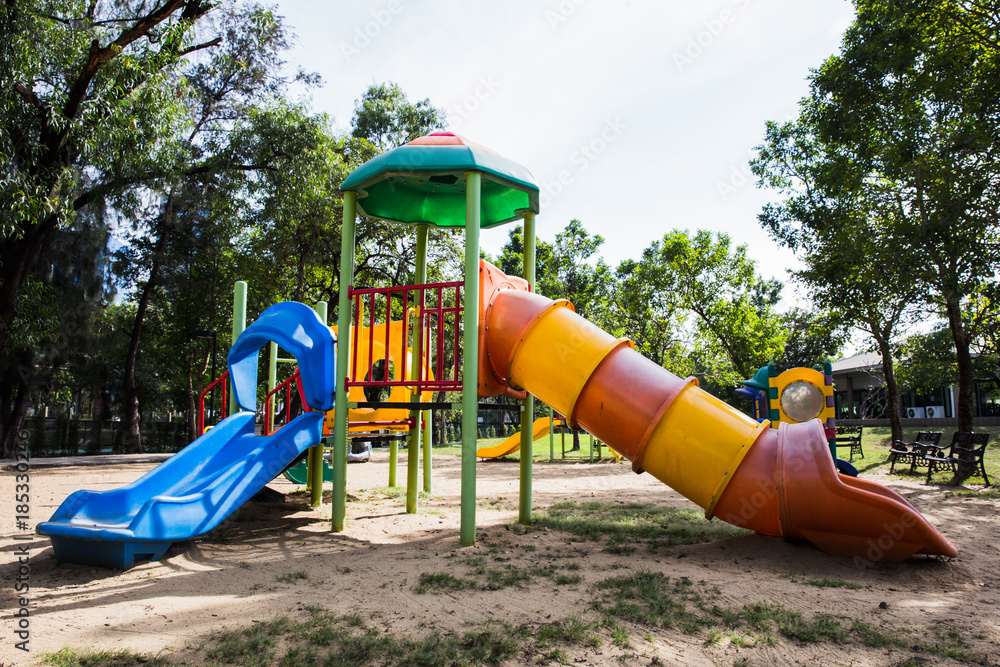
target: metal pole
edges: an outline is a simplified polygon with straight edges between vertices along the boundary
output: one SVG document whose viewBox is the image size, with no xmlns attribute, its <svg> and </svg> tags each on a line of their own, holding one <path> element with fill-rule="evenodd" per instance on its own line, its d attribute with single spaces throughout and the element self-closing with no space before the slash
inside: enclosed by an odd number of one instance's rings
<svg viewBox="0 0 1000 667">
<path fill-rule="evenodd" d="M 332 531 L 342 531 L 345 525 L 346 505 L 348 395 L 346 384 L 350 353 L 349 348 L 351 336 L 351 311 L 348 290 L 353 283 L 357 193 L 349 191 L 344 193 L 341 258 L 338 291 L 338 332 L 336 352 L 337 375 L 336 379 L 333 474 L 332 519 Z"/>
<path fill-rule="evenodd" d="M 322 437 L 320 442 L 310 448 L 307 458 L 307 475 L 310 491 L 310 502 L 312 507 L 319 507 L 322 501 L 323 479 L 323 449 Z M 327 324 L 327 301 L 318 301 L 315 309 L 322 321 Z"/>
<path fill-rule="evenodd" d="M 481 172 L 467 172 L 465 243 L 463 338 L 463 353 L 461 489 L 460 541 L 465 547 L 475 544 L 476 456 L 478 413 L 477 382 L 478 378 L 479 242 L 481 196 Z"/>
<path fill-rule="evenodd" d="M 214 330 L 211 333 L 212 340 L 211 377 L 213 382 L 217 379 L 216 372 L 216 364 L 218 340 L 218 331 Z M 217 418 L 218 413 L 214 402 L 215 394 L 215 387 L 213 387 L 210 393 L 209 406 L 209 414 L 213 424 L 219 421 Z M 199 433 L 198 436 L 203 435 Z"/>
<path fill-rule="evenodd" d="M 268 393 L 272 393 L 277 385 L 277 370 L 278 348 L 277 343 L 271 341 L 269 345 L 269 359 L 268 382 Z M 274 407 L 275 399 L 272 395 L 268 400 L 269 405 L 268 414 L 267 432 L 272 433 L 274 426 Z"/>
<path fill-rule="evenodd" d="M 432 457 L 433 435 L 433 411 L 428 410 L 422 412 L 423 417 L 424 429 L 422 444 L 423 446 L 423 490 L 428 494 L 432 493 Z"/>
<path fill-rule="evenodd" d="M 245 281 L 236 281 L 234 288 L 233 314 L 231 346 L 234 345 L 240 334 L 245 330 L 246 326 L 247 284 Z M 229 415 L 234 414 L 240 409 L 236 401 L 234 389 L 230 394 L 229 407 Z"/>
<path fill-rule="evenodd" d="M 553 431 L 554 427 L 554 409 L 550 407 L 549 410 L 549 432 L 550 454 L 550 462 L 554 461 L 554 435 Z"/>
<path fill-rule="evenodd" d="M 421 440 L 421 411 L 410 411 L 410 418 L 413 423 L 411 427 L 407 456 L 407 492 L 406 509 L 407 513 L 416 513 L 417 509 L 420 463 L 419 459 Z M 427 269 L 426 265 L 428 225 L 418 225 L 415 264 L 415 284 L 424 285 L 427 281 Z M 422 337 L 422 320 L 418 311 L 416 320 L 417 324 L 414 331 L 410 373 L 412 381 L 419 378 L 422 361 L 423 344 Z M 420 402 L 422 394 L 418 390 L 412 394 L 411 401 Z M 408 307 L 404 303 L 404 311 Z"/>
<path fill-rule="evenodd" d="M 532 520 L 533 466 L 533 431 L 534 397 L 529 394 L 522 404 L 521 421 L 521 447 L 519 476 L 520 480 L 519 503 L 519 521 L 523 524 L 530 524 Z M 524 215 L 523 244 L 523 276 L 530 288 L 534 292 L 535 282 L 535 214 L 527 211 Z"/>
</svg>

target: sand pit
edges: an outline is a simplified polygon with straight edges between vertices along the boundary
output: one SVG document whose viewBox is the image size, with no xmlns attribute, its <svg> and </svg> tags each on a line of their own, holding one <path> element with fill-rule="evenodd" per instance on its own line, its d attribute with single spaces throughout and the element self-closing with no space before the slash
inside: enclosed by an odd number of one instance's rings
<svg viewBox="0 0 1000 667">
<path fill-rule="evenodd" d="M 477 545 L 459 546 L 460 461 L 457 457 L 436 456 L 433 494 L 421 500 L 418 515 L 405 514 L 404 499 L 387 493 L 388 455 L 378 451 L 371 462 L 349 466 L 348 528 L 340 534 L 329 531 L 330 506 L 309 510 L 293 484 L 279 477 L 269 487 L 287 496 L 284 503 L 251 503 L 209 535 L 174 545 L 163 560 L 122 572 L 56 562 L 47 538 L 36 535 L 28 542 L 15 542 L 11 521 L 4 526 L 0 602 L 4 616 L 0 666 L 40 664 L 41 653 L 69 646 L 81 649 L 124 649 L 195 665 L 204 662 L 204 646 L 223 629 L 237 629 L 282 615 L 295 618 L 310 607 L 360 615 L 367 625 L 395 635 L 419 637 L 435 631 L 448 635 L 492 623 L 538 626 L 577 614 L 594 622 L 600 645 L 568 645 L 562 657 L 572 665 L 785 665 L 998 664 L 1000 639 L 1000 500 L 946 496 L 940 488 L 871 474 L 913 503 L 961 552 L 956 560 L 917 557 L 897 565 L 866 565 L 825 554 L 810 546 L 750 534 L 650 552 L 643 544 L 608 550 L 606 541 L 583 540 L 558 530 L 524 530 L 517 524 L 517 462 L 485 461 L 478 464 Z M 841 639 L 803 642 L 775 633 L 769 642 L 746 630 L 662 628 L 627 622 L 629 641 L 616 643 L 593 606 L 596 582 L 630 571 L 659 573 L 713 594 L 712 607 L 737 610 L 758 602 L 780 605 L 807 618 L 829 613 L 848 629 L 856 623 L 902 639 L 889 646 L 874 646 L 855 630 Z M 541 510 L 558 501 L 638 502 L 694 509 L 693 504 L 647 475 L 635 475 L 626 463 L 535 463 L 534 505 Z M 153 465 L 124 463 L 113 466 L 35 469 L 31 472 L 32 524 L 46 519 L 74 489 L 106 490 L 127 484 Z M 415 590 L 422 574 L 445 572 L 472 577 L 470 562 L 515 571 L 539 571 L 555 562 L 573 577 L 536 577 L 495 590 L 452 590 L 420 593 Z M 31 653 L 15 650 L 16 548 L 30 544 Z M 0 479 L 3 498 L 14 498 L 14 473 L 6 470 Z M 527 662 L 524 654 L 507 664 Z"/>
</svg>

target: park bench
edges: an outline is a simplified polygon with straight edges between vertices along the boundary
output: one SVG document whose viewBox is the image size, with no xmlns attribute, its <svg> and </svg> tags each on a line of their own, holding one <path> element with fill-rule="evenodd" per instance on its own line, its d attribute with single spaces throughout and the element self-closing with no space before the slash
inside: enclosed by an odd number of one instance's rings
<svg viewBox="0 0 1000 667">
<path fill-rule="evenodd" d="M 941 449 L 925 454 L 924 459 L 928 465 L 927 482 L 929 482 L 933 472 L 949 469 L 962 479 L 979 475 L 984 479 L 986 487 L 991 485 L 985 469 L 984 456 L 989 437 L 989 433 L 956 432 L 953 439 L 947 455 Z"/>
<path fill-rule="evenodd" d="M 846 447 L 850 447 L 849 456 L 850 460 L 853 461 L 853 457 L 856 453 L 860 458 L 864 458 L 864 454 L 861 442 L 863 427 L 859 426 L 840 426 L 836 428 L 834 441 L 837 448 Z"/>
<path fill-rule="evenodd" d="M 938 431 L 919 431 L 913 442 L 905 442 L 901 440 L 894 440 L 889 451 L 890 475 L 893 471 L 895 463 L 910 463 L 910 471 L 913 472 L 919 461 L 923 461 L 925 454 L 929 451 L 937 451 L 942 432 Z"/>
</svg>

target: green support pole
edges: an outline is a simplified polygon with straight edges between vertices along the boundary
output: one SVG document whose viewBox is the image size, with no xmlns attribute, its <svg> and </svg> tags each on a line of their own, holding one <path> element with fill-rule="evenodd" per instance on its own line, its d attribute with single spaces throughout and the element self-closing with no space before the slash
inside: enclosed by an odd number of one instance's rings
<svg viewBox="0 0 1000 667">
<path fill-rule="evenodd" d="M 272 393 L 277 385 L 277 370 L 278 344 L 272 341 L 269 345 L 269 359 L 268 382 L 268 393 Z M 268 401 L 269 405 L 268 413 L 269 417 L 267 425 L 267 433 L 273 432 L 274 422 L 274 414 L 275 400 L 273 395 Z"/>
<path fill-rule="evenodd" d="M 424 431 L 422 440 L 423 450 L 423 491 L 428 494 L 432 493 L 432 455 L 433 433 L 433 411 L 428 410 L 422 413 L 423 417 Z"/>
<path fill-rule="evenodd" d="M 336 352 L 337 373 L 336 379 L 333 474 L 332 531 L 342 531 L 345 525 L 346 503 L 348 396 L 346 384 L 350 353 L 349 346 L 350 342 L 351 310 L 348 289 L 353 283 L 355 243 L 357 192 L 344 191 L 341 259 L 338 292 L 338 332 Z"/>
<path fill-rule="evenodd" d="M 407 513 L 417 513 L 417 508 L 420 465 L 419 458 L 421 439 L 421 429 L 420 425 L 421 411 L 410 411 L 410 418 L 414 425 L 410 429 L 407 457 L 407 494 L 406 509 Z M 427 280 L 426 266 L 428 229 L 428 225 L 417 225 L 417 235 L 415 269 L 415 284 L 420 285 L 426 284 Z M 421 320 L 418 312 L 416 325 L 414 329 L 410 371 L 411 380 L 417 380 L 422 359 L 423 342 Z M 411 394 L 411 401 L 420 402 L 421 393 L 416 391 Z"/>
<path fill-rule="evenodd" d="M 307 478 L 309 483 L 311 507 L 319 507 L 322 501 L 323 481 L 323 448 L 322 441 L 310 448 L 307 460 Z M 322 321 L 327 324 L 328 305 L 326 301 L 321 301 L 316 304 L 315 309 Z"/>
<path fill-rule="evenodd" d="M 398 450 L 398 440 L 390 440 L 390 450 L 389 471 L 388 486 L 391 488 L 397 488 L 397 472 Z"/>
<path fill-rule="evenodd" d="M 461 486 L 460 541 L 465 547 L 475 544 L 476 454 L 478 415 L 478 399 L 477 390 L 478 368 L 479 245 L 481 194 L 481 172 L 467 172 L 465 248 L 463 336 L 463 365 Z"/>
<path fill-rule="evenodd" d="M 554 461 L 554 435 L 553 431 L 554 427 L 554 411 L 550 406 L 549 413 L 549 432 L 550 454 L 550 462 Z"/>
<path fill-rule="evenodd" d="M 237 281 L 234 285 L 233 316 L 231 345 L 235 343 L 240 334 L 246 329 L 247 283 L 244 281 Z M 229 415 L 239 412 L 240 409 L 236 402 L 235 393 L 230 385 Z"/>
<path fill-rule="evenodd" d="M 529 394 L 522 404 L 521 421 L 520 489 L 519 496 L 519 521 L 523 524 L 530 524 L 532 520 L 533 434 L 534 397 Z M 524 213 L 523 254 L 523 276 L 533 292 L 535 285 L 535 213 Z"/>
</svg>

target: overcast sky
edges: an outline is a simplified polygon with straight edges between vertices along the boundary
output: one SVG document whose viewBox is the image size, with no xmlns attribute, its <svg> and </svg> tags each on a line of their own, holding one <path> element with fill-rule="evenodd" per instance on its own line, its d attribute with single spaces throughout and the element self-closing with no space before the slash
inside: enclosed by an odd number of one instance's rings
<svg viewBox="0 0 1000 667">
<path fill-rule="evenodd" d="M 755 219 L 769 195 L 756 189 L 746 164 L 753 147 L 761 143 L 766 121 L 791 119 L 807 89 L 808 72 L 837 51 L 842 34 L 853 18 L 853 5 L 845 0 L 724 0 L 718 1 L 592 0 L 416 1 L 279 0 L 277 9 L 297 35 L 291 61 L 324 77 L 323 88 L 311 92 L 313 110 L 331 114 L 339 130 L 349 129 L 354 102 L 372 83 L 397 82 L 412 100 L 427 99 L 448 112 L 449 129 L 524 165 L 532 172 L 542 191 L 538 236 L 550 242 L 572 217 L 606 240 L 601 253 L 610 264 L 639 256 L 645 247 L 671 229 L 724 231 L 748 247 L 763 274 L 784 279 L 795 258 L 768 238 Z M 508 226 L 483 231 L 482 246 L 491 254 L 504 245 Z"/>
</svg>

